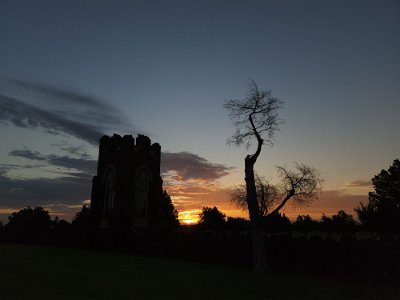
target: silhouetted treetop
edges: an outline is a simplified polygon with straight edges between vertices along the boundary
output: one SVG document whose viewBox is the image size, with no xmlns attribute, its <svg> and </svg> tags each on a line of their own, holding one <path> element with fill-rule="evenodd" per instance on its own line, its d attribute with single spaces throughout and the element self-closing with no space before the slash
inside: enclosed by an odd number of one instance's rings
<svg viewBox="0 0 400 300">
<path fill-rule="evenodd" d="M 218 208 L 214 206 L 213 208 L 209 207 L 203 207 L 202 211 L 199 215 L 200 219 L 198 224 L 200 228 L 208 230 L 222 230 L 225 224 L 225 218 L 226 218 L 225 214 L 218 210 Z"/>
<path fill-rule="evenodd" d="M 400 161 L 396 158 L 388 170 L 383 170 L 371 180 L 375 191 L 369 193 L 369 201 L 367 205 L 362 204 L 357 208 L 355 210 L 361 223 L 371 229 L 388 232 L 400 232 Z"/>
<path fill-rule="evenodd" d="M 321 230 L 326 231 L 344 232 L 348 231 L 352 231 L 356 229 L 357 223 L 353 218 L 352 214 L 347 214 L 344 210 L 340 210 L 337 214 L 332 215 L 331 219 L 325 215 L 324 214 L 321 218 L 320 224 L 321 226 Z"/>
<path fill-rule="evenodd" d="M 8 217 L 9 221 L 7 225 L 9 227 L 39 227 L 37 228 L 44 227 L 50 227 L 50 222 L 51 218 L 50 217 L 49 212 L 40 207 L 30 208 L 32 207 L 26 207 L 17 212 L 14 212 Z"/>
<path fill-rule="evenodd" d="M 320 224 L 317 220 L 313 220 L 309 215 L 299 215 L 296 219 L 296 220 L 292 225 L 294 226 L 292 226 L 294 230 L 304 231 L 308 231 L 319 230 L 320 228 Z"/>
<path fill-rule="evenodd" d="M 164 190 L 162 196 L 160 208 L 161 208 L 163 216 L 163 221 L 168 228 L 174 229 L 178 227 L 180 225 L 178 217 L 178 212 L 172 202 L 170 195 Z"/>
<path fill-rule="evenodd" d="M 86 230 L 90 228 L 91 224 L 91 215 L 89 206 L 85 205 L 84 204 L 79 212 L 77 212 L 72 221 L 72 224 L 74 228 L 78 228 L 80 230 Z"/>
<path fill-rule="evenodd" d="M 52 227 L 52 222 L 50 217 L 49 212 L 40 207 L 30 208 L 32 207 L 26 207 L 17 212 L 12 213 L 8 218 L 9 220 L 5 227 L 6 232 L 12 237 L 13 241 L 18 242 L 40 242 L 47 241 Z"/>
<path fill-rule="evenodd" d="M 248 95 L 243 99 L 240 100 L 234 99 L 226 101 L 224 106 L 229 112 L 229 116 L 236 128 L 236 133 L 227 141 L 239 146 L 245 142 L 248 147 L 250 144 L 252 139 L 255 138 L 262 143 L 268 142 L 267 143 L 272 144 L 275 132 L 277 131 L 281 122 L 278 111 L 283 103 L 279 98 L 273 97 L 270 90 L 260 90 L 255 82 L 251 80 L 249 87 Z"/>
</svg>

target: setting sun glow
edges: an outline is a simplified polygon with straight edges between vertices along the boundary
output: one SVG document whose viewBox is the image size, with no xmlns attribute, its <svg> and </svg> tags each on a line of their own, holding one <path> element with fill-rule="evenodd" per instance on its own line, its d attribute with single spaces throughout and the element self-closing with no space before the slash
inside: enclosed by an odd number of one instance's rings
<svg viewBox="0 0 400 300">
<path fill-rule="evenodd" d="M 199 220 L 199 215 L 201 212 L 201 210 L 199 209 L 191 209 L 193 210 L 188 210 L 180 212 L 179 213 L 178 218 L 181 224 L 184 225 L 190 225 L 197 224 Z"/>
</svg>

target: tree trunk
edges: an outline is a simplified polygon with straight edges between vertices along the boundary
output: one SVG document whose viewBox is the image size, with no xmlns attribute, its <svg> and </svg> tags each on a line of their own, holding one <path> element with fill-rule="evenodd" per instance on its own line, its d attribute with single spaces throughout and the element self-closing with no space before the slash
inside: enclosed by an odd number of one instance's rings
<svg viewBox="0 0 400 300">
<path fill-rule="evenodd" d="M 252 236 L 253 256 L 254 270 L 257 272 L 269 272 L 270 270 L 267 260 L 266 253 L 266 249 L 265 236 L 263 231 L 261 230 L 253 229 Z"/>
<path fill-rule="evenodd" d="M 247 201 L 251 224 L 252 224 L 252 244 L 253 248 L 254 270 L 258 272 L 266 272 L 270 270 L 267 260 L 266 253 L 266 249 L 265 238 L 262 226 L 262 221 L 260 215 L 259 208 L 257 200 L 257 195 L 254 174 L 254 166 L 256 158 L 253 156 L 247 156 L 245 159 L 245 177 L 246 185 Z"/>
</svg>

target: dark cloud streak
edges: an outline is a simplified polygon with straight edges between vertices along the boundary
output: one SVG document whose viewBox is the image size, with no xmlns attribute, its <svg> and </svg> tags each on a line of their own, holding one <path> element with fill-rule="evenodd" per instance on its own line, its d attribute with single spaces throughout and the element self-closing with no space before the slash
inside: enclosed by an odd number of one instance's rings
<svg viewBox="0 0 400 300">
<path fill-rule="evenodd" d="M 66 156 L 48 155 L 42 155 L 41 153 L 27 149 L 15 149 L 9 153 L 10 156 L 19 157 L 35 161 L 46 162 L 50 165 L 61 167 L 69 169 L 75 169 L 80 171 L 86 174 L 94 175 L 96 169 L 97 161 L 85 158 L 86 157 L 74 158 Z"/>
<path fill-rule="evenodd" d="M 53 87 L 47 85 L 24 82 L 16 80 L 0 80 L 0 122 L 23 128 L 40 129 L 48 133 L 55 134 L 65 133 L 88 142 L 93 145 L 97 145 L 99 138 L 109 129 L 120 130 L 133 127 L 125 119 L 124 115 L 121 111 L 99 99 L 80 94 L 76 92 Z"/>
<path fill-rule="evenodd" d="M 180 178 L 185 179 L 194 179 L 215 180 L 219 178 L 229 174 L 233 169 L 232 167 L 228 167 L 224 165 L 220 164 L 215 164 L 210 162 L 206 159 L 195 154 L 188 152 L 171 153 L 165 152 L 167 153 L 162 153 L 161 162 L 161 170 L 164 174 L 170 171 L 175 171 Z"/>
<path fill-rule="evenodd" d="M 35 167 L 42 167 L 44 162 L 45 164 L 68 169 L 74 169 L 80 172 L 54 172 L 63 175 L 57 178 L 45 178 L 23 179 L 11 178 L 5 175 L 7 171 L 13 169 L 18 169 L 22 167 L 17 165 L 0 165 L 0 170 L 3 168 L 5 172 L 0 172 L 0 207 L 13 208 L 28 206 L 46 206 L 51 204 L 72 205 L 81 204 L 83 200 L 90 199 L 91 182 L 96 166 L 96 161 L 84 158 L 85 157 L 74 158 L 66 156 L 48 155 L 44 155 L 37 151 L 33 151 L 28 149 L 15 149 L 9 153 L 10 156 L 21 157 L 36 162 L 41 162 Z"/>
<path fill-rule="evenodd" d="M 161 171 L 164 175 L 172 171 L 176 172 L 176 175 L 182 180 L 198 179 L 205 180 L 215 180 L 229 174 L 234 169 L 221 164 L 211 163 L 206 159 L 195 154 L 187 152 L 171 153 L 166 153 L 162 153 L 161 167 Z M 19 157 L 40 162 L 45 162 L 50 165 L 71 169 L 75 169 L 83 172 L 87 174 L 93 174 L 95 173 L 97 161 L 88 158 L 87 156 L 80 154 L 80 157 L 76 158 L 67 156 L 51 155 L 44 155 L 36 151 L 25 148 L 23 149 L 14 149 L 9 154 L 10 156 Z"/>
<path fill-rule="evenodd" d="M 34 179 L 12 179 L 5 176 L 0 176 L 0 207 L 7 207 L 11 208 L 29 206 L 43 206 L 54 203 L 71 204 L 75 204 L 80 203 L 84 200 L 90 198 L 91 182 L 91 177 L 63 177 L 55 179 L 48 179 L 44 178 Z"/>
</svg>

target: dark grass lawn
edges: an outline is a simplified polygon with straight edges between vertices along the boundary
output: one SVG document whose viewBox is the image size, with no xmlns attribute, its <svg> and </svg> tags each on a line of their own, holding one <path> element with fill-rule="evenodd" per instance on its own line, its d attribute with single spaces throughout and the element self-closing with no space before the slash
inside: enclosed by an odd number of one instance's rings
<svg viewBox="0 0 400 300">
<path fill-rule="evenodd" d="M 0 300 L 18 299 L 155 299 L 309 299 L 400 299 L 400 289 L 385 287 L 374 287 L 342 281 L 322 279 L 288 274 L 259 274 L 248 270 L 216 265 L 147 257 L 62 248 L 4 244 L 0 244 Z"/>
</svg>

